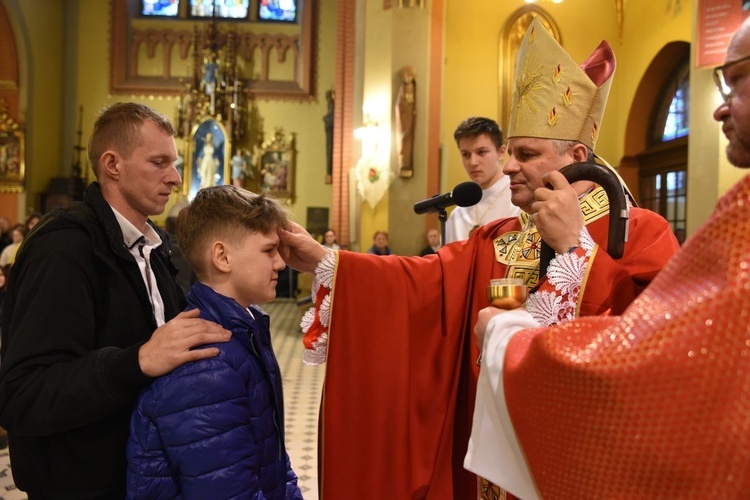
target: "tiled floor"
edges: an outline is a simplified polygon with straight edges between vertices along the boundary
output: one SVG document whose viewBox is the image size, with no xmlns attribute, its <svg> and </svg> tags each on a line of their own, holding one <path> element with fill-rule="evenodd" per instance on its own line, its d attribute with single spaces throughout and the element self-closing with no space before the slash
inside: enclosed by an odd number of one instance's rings
<svg viewBox="0 0 750 500">
<path fill-rule="evenodd" d="M 301 360 L 303 349 L 299 324 L 301 313 L 292 299 L 278 299 L 273 303 L 262 306 L 270 315 L 273 344 L 277 355 L 283 378 L 285 402 L 286 440 L 292 466 L 299 478 L 299 484 L 305 500 L 318 500 L 317 485 L 317 424 L 321 390 L 324 376 L 324 366 L 305 366 Z M 25 494 L 16 489 L 12 480 L 8 449 L 0 450 L 0 500 L 17 500 L 26 499 Z"/>
<path fill-rule="evenodd" d="M 317 481 L 317 458 L 318 414 L 322 387 L 325 371 L 325 365 L 307 366 L 302 363 L 302 335 L 299 328 L 299 321 L 302 313 L 291 299 L 278 299 L 273 303 L 262 306 L 271 317 L 271 327 L 273 344 L 283 377 L 285 404 L 286 443 L 292 466 L 299 478 L 299 483 L 304 500 L 318 500 Z"/>
<path fill-rule="evenodd" d="M 25 494 L 19 490 L 17 490 L 13 482 L 10 467 L 8 449 L 6 448 L 0 451 L 0 500 L 24 500 L 27 498 Z"/>
</svg>

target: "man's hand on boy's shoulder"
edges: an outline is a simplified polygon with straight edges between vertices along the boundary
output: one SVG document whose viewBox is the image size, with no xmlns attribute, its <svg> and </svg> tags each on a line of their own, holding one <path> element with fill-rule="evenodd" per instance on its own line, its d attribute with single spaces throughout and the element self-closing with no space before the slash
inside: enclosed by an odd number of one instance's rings
<svg viewBox="0 0 750 500">
<path fill-rule="evenodd" d="M 314 272 L 319 262 L 331 251 L 315 240 L 303 227 L 296 223 L 290 221 L 288 228 L 279 228 L 278 232 L 280 240 L 279 252 L 286 263 L 295 270 L 302 272 Z"/>
<path fill-rule="evenodd" d="M 144 375 L 154 378 L 163 375 L 188 362 L 216 356 L 219 352 L 219 348 L 192 349 L 202 345 L 220 342 L 227 342 L 231 337 L 231 332 L 212 322 L 199 318 L 200 312 L 197 308 L 179 314 L 173 319 L 156 329 L 149 340 L 139 348 L 139 364 Z"/>
</svg>

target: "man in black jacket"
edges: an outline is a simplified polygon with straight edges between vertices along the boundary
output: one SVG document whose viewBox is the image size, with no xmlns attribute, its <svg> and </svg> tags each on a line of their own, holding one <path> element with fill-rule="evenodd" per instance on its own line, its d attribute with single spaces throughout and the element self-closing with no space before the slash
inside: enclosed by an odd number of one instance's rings
<svg viewBox="0 0 750 500">
<path fill-rule="evenodd" d="M 162 212 L 173 189 L 182 183 L 174 165 L 177 155 L 173 127 L 169 120 L 144 105 L 120 102 L 105 109 L 97 118 L 87 151 L 97 179 L 86 189 L 83 203 L 45 217 L 25 241 L 12 268 L 3 314 L 0 374 L 0 424 L 8 430 L 15 485 L 28 493 L 30 500 L 49 498 L 104 499 L 125 497 L 125 451 L 130 413 L 141 390 L 155 378 L 187 362 L 217 355 L 217 348 L 192 349 L 203 344 L 227 341 L 231 334 L 218 325 L 199 319 L 197 311 L 182 313 L 186 299 L 174 279 L 176 271 L 170 261 L 169 249 L 148 217 Z"/>
</svg>

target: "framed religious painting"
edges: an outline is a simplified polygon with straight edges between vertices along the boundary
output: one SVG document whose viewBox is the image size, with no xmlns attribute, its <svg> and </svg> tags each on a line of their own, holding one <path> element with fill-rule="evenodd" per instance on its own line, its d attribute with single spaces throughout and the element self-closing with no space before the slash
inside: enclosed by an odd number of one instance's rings
<svg viewBox="0 0 750 500">
<path fill-rule="evenodd" d="M 226 129 L 223 124 L 209 116 L 193 127 L 188 143 L 184 170 L 183 193 L 191 201 L 199 189 L 212 186 L 231 183 L 230 160 L 230 142 Z"/>
<path fill-rule="evenodd" d="M 291 203 L 294 199 L 294 193 L 296 162 L 296 134 L 292 133 L 287 138 L 282 129 L 278 127 L 272 139 L 263 143 L 257 156 L 258 187 L 261 192 L 265 192 L 278 199 Z"/>
<path fill-rule="evenodd" d="M 19 128 L 17 123 L 6 113 L 6 109 L 4 105 L 0 105 L 0 192 L 23 192 L 24 188 L 25 160 L 25 136 L 24 131 Z"/>
</svg>

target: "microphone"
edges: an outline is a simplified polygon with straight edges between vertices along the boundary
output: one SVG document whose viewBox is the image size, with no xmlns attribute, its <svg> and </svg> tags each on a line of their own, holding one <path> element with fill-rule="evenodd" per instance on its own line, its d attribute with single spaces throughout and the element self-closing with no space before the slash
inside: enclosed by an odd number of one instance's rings
<svg viewBox="0 0 750 500">
<path fill-rule="evenodd" d="M 416 214 L 423 214 L 439 212 L 450 206 L 457 205 L 461 207 L 468 207 L 476 204 L 482 199 L 482 188 L 475 182 L 468 181 L 456 185 L 452 191 L 448 193 L 434 196 L 425 200 L 415 203 L 414 210 Z"/>
</svg>

